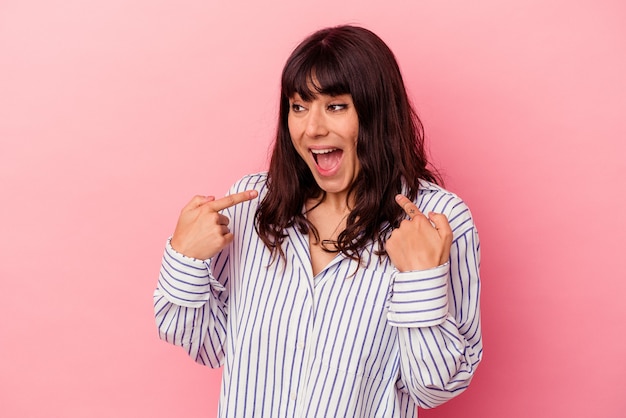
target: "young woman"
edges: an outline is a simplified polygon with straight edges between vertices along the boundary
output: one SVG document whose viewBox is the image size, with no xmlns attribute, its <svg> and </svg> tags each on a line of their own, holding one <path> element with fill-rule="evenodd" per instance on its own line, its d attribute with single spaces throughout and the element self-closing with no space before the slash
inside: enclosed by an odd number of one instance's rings
<svg viewBox="0 0 626 418">
<path fill-rule="evenodd" d="M 396 60 L 384 42 L 370 31 L 352 25 L 322 29 L 304 40 L 292 53 L 283 70 L 277 135 L 268 172 L 245 176 L 224 199 L 196 195 L 182 211 L 174 233 L 167 244 L 154 297 L 156 321 L 161 339 L 183 347 L 195 361 L 213 367 L 224 366 L 219 409 L 219 417 L 417 417 L 416 406 L 431 408 L 461 393 L 468 385 L 482 356 L 479 310 L 479 241 L 470 211 L 460 198 L 437 185 L 437 177 L 427 166 L 421 123 L 410 105 Z"/>
</svg>

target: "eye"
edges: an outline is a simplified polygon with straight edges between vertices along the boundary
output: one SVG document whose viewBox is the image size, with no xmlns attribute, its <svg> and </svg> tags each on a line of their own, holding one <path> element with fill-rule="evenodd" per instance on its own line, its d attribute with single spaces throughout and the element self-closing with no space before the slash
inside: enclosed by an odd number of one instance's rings
<svg viewBox="0 0 626 418">
<path fill-rule="evenodd" d="M 346 104 L 331 104 L 327 107 L 329 111 L 334 112 L 340 111 L 345 109 L 349 106 Z"/>
<path fill-rule="evenodd" d="M 302 105 L 296 103 L 292 103 L 291 105 L 291 109 L 294 113 L 298 113 L 303 111 L 306 110 Z"/>
</svg>

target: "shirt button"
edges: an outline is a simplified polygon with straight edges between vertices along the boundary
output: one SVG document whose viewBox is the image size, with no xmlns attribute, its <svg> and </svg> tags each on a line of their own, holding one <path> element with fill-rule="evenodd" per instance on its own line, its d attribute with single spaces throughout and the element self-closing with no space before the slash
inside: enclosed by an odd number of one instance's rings
<svg viewBox="0 0 626 418">
<path fill-rule="evenodd" d="M 297 397 L 297 395 L 295 391 L 293 392 L 292 392 L 290 396 L 292 400 L 294 400 L 295 401 Z"/>
<path fill-rule="evenodd" d="M 304 343 L 302 342 L 298 342 L 297 347 L 297 349 L 302 350 L 304 349 Z"/>
</svg>

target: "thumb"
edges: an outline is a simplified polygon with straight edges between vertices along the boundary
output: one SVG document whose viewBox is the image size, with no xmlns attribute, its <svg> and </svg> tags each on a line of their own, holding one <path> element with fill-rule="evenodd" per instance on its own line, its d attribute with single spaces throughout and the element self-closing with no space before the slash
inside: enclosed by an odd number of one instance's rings
<svg viewBox="0 0 626 418">
<path fill-rule="evenodd" d="M 433 223 L 435 227 L 440 233 L 444 233 L 451 232 L 451 229 L 449 225 L 447 217 L 443 214 L 432 212 L 431 211 L 428 215 L 429 220 Z"/>
</svg>

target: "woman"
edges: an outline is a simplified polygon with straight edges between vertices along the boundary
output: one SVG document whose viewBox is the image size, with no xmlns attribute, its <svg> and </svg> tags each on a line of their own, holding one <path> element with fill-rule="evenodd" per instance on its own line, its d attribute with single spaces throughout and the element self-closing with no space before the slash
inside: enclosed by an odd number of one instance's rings
<svg viewBox="0 0 626 418">
<path fill-rule="evenodd" d="M 437 177 L 427 168 L 421 124 L 411 108 L 396 60 L 384 42 L 365 28 L 342 26 L 321 30 L 308 37 L 294 50 L 283 69 L 278 132 L 268 172 L 243 177 L 225 198 L 197 196 L 183 209 L 174 233 L 167 245 L 155 297 L 156 320 L 162 340 L 184 347 L 195 361 L 213 367 L 224 366 L 219 411 L 219 417 L 318 417 L 417 417 L 416 406 L 431 408 L 462 392 L 468 385 L 482 356 L 479 310 L 479 241 L 469 209 L 457 196 L 437 186 Z"/>
</svg>

